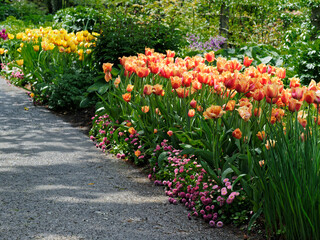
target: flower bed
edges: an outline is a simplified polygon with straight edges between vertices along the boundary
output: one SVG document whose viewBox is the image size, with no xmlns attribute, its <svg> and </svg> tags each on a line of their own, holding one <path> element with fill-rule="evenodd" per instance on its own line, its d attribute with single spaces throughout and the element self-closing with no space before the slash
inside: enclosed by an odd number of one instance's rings
<svg viewBox="0 0 320 240">
<path fill-rule="evenodd" d="M 205 54 L 205 58 L 199 56 L 182 58 L 175 58 L 175 53 L 167 50 L 167 55 L 156 53 L 151 49 L 146 49 L 145 53 L 137 56 L 120 58 L 121 68 L 119 76 L 112 77 L 112 63 L 103 64 L 105 78 L 96 82 L 88 91 L 96 91 L 102 101 L 98 105 L 91 138 L 97 140 L 97 148 L 110 149 L 120 157 L 130 159 L 139 164 L 149 163 L 153 170 L 152 175 L 158 184 L 166 184 L 169 197 L 176 197 L 192 211 L 191 215 L 200 215 L 213 226 L 227 219 L 236 223 L 251 219 L 250 226 L 259 216 L 263 216 L 269 237 L 275 234 L 285 234 L 288 238 L 298 236 L 303 228 L 303 238 L 318 236 L 319 232 L 315 227 L 319 220 L 319 211 L 309 206 L 316 206 L 320 196 L 318 188 L 320 181 L 317 172 L 319 168 L 318 125 L 318 117 L 320 97 L 320 86 L 313 81 L 307 86 L 300 86 L 298 77 L 289 79 L 290 83 L 287 87 L 283 82 L 287 82 L 285 69 L 262 64 L 255 67 L 251 66 L 252 60 L 245 56 L 243 64 L 235 60 L 228 60 L 220 57 L 216 59 L 213 52 Z M 304 195 L 303 192 L 314 192 L 316 195 Z M 172 203 L 176 203 L 176 199 L 169 198 Z M 251 209 L 254 213 L 250 218 Z M 300 227 L 296 228 L 298 221 Z"/>
</svg>

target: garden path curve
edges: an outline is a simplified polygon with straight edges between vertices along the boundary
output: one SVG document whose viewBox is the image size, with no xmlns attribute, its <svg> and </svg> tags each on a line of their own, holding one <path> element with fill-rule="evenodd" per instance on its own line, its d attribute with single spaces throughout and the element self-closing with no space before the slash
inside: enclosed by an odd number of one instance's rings
<svg viewBox="0 0 320 240">
<path fill-rule="evenodd" d="M 217 229 L 211 228 L 201 220 L 197 219 L 187 220 L 187 210 L 181 205 L 170 205 L 161 187 L 155 187 L 140 170 L 122 161 L 116 159 L 97 150 L 87 136 L 83 133 L 42 107 L 34 107 L 24 91 L 9 85 L 4 79 L 0 78 L 0 240 L 23 239 L 138 239 L 210 239 L 214 240 L 235 239 L 242 239 L 227 228 Z"/>
</svg>

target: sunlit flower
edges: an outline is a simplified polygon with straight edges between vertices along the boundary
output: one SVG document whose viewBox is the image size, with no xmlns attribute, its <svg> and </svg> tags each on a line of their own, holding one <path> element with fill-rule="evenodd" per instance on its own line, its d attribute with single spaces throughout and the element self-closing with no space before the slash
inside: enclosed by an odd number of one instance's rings
<svg viewBox="0 0 320 240">
<path fill-rule="evenodd" d="M 248 58 L 250 57 L 245 56 L 243 61 L 243 65 L 246 67 L 249 67 L 254 59 L 252 58 Z"/>
<path fill-rule="evenodd" d="M 111 72 L 107 72 L 106 71 L 105 76 L 104 78 L 106 82 L 109 82 L 112 78 Z"/>
<path fill-rule="evenodd" d="M 269 84 L 265 85 L 264 89 L 265 91 L 266 96 L 272 99 L 276 98 L 277 96 L 278 98 L 279 92 L 279 88 L 280 86 L 278 84 L 274 83 L 273 84 Z"/>
<path fill-rule="evenodd" d="M 167 131 L 167 135 L 171 137 L 173 135 L 173 131 L 172 130 L 168 130 L 170 131 Z"/>
<path fill-rule="evenodd" d="M 214 61 L 215 59 L 215 55 L 213 51 L 212 51 L 208 53 L 205 53 L 205 57 L 208 62 L 210 63 Z"/>
<path fill-rule="evenodd" d="M 221 106 L 213 105 L 211 107 L 207 108 L 205 112 L 204 111 L 203 115 L 205 118 L 206 119 L 216 119 L 222 117 L 222 115 L 226 112 L 224 111 L 223 111 Z"/>
<path fill-rule="evenodd" d="M 173 77 L 173 76 L 170 77 L 172 88 L 175 89 L 179 88 L 182 84 L 182 79 L 180 77 L 176 76 Z"/>
<path fill-rule="evenodd" d="M 299 101 L 293 98 L 291 98 L 288 103 L 288 107 L 289 111 L 293 112 L 298 111 L 299 111 L 299 110 L 302 105 L 303 104 Z"/>
<path fill-rule="evenodd" d="M 282 68 L 277 68 L 276 71 L 277 78 L 278 77 L 282 79 L 284 79 L 286 76 L 286 69 Z"/>
<path fill-rule="evenodd" d="M 122 95 L 123 99 L 127 102 L 130 102 L 131 98 L 131 93 L 126 93 Z"/>
</svg>

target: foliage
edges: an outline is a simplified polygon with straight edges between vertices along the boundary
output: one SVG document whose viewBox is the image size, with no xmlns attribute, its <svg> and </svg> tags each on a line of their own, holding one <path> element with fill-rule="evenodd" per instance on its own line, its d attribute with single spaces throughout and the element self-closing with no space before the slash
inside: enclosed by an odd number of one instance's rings
<svg viewBox="0 0 320 240">
<path fill-rule="evenodd" d="M 65 29 L 70 32 L 74 31 L 75 32 L 81 31 L 82 30 L 97 31 L 99 30 L 99 26 L 101 23 L 102 18 L 102 14 L 98 11 L 94 9 L 86 7 L 80 6 L 76 6 L 78 7 L 72 7 L 59 10 L 54 16 L 53 18 L 54 22 L 53 26 L 54 28 L 61 27 Z"/>
</svg>

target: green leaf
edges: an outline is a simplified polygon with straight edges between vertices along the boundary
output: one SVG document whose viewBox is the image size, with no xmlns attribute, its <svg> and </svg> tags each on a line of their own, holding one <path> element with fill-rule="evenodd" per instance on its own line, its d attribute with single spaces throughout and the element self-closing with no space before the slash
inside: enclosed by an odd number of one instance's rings
<svg viewBox="0 0 320 240">
<path fill-rule="evenodd" d="M 166 160 L 168 156 L 168 153 L 167 152 L 163 152 L 159 155 L 158 159 L 158 163 L 161 169 L 162 167 L 163 169 L 164 164 L 164 160 Z"/>
</svg>

